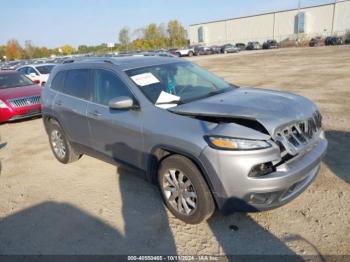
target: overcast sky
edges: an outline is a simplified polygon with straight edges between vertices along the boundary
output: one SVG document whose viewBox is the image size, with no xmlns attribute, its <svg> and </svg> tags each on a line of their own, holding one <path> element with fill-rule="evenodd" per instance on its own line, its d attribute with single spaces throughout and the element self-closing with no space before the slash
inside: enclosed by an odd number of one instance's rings
<svg viewBox="0 0 350 262">
<path fill-rule="evenodd" d="M 53 47 L 61 46 L 67 43 L 76 47 L 81 44 L 93 45 L 110 42 L 116 42 L 118 33 L 123 26 L 128 26 L 132 31 L 152 22 L 159 23 L 165 23 L 171 19 L 179 19 L 187 29 L 190 24 L 214 20 L 224 19 L 286 9 L 297 8 L 299 0 L 222 0 L 218 1 L 212 0 L 126 0 L 41 0 L 0 0 L 0 44 L 4 44 L 8 40 L 13 38 L 18 39 L 22 45 L 25 40 L 32 40 L 35 45 Z M 334 0 L 301 0 L 302 6 L 306 6 L 334 2 Z"/>
</svg>

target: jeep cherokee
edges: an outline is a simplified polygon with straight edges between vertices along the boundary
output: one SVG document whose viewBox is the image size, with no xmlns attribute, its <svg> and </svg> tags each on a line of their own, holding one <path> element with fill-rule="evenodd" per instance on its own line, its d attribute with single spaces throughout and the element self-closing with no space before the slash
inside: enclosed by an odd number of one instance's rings
<svg viewBox="0 0 350 262">
<path fill-rule="evenodd" d="M 285 204 L 295 198 L 309 186 L 320 170 L 320 163 L 326 151 L 327 141 L 322 130 L 322 117 L 316 105 L 304 97 L 289 93 L 250 88 L 240 88 L 229 83 L 196 65 L 184 60 L 164 57 L 125 57 L 121 58 L 94 58 L 70 61 L 54 68 L 42 95 L 43 119 L 52 150 L 57 160 L 65 164 L 78 160 L 84 153 L 108 162 L 130 165 L 142 171 L 148 180 L 158 184 L 166 205 L 176 217 L 188 223 L 198 223 L 210 217 L 217 207 L 225 213 L 236 211 L 250 212 L 271 209 Z"/>
</svg>

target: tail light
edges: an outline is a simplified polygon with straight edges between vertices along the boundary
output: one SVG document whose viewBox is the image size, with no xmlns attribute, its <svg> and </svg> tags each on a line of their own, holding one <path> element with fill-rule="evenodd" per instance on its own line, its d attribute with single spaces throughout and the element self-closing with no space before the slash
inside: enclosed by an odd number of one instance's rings
<svg viewBox="0 0 350 262">
<path fill-rule="evenodd" d="M 34 80 L 34 82 L 33 80 L 34 84 L 40 85 L 40 81 L 38 80 Z"/>
</svg>

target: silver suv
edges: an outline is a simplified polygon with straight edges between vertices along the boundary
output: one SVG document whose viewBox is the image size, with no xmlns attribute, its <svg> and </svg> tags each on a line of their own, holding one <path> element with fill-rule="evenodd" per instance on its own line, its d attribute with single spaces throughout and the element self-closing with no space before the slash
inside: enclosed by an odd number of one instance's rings
<svg viewBox="0 0 350 262">
<path fill-rule="evenodd" d="M 78 160 L 84 153 L 108 162 L 130 165 L 142 171 L 148 180 L 158 184 L 166 205 L 176 217 L 188 223 L 198 223 L 210 217 L 217 207 L 225 213 L 236 211 L 252 212 L 275 208 L 292 200 L 307 188 L 319 172 L 321 161 L 326 152 L 327 141 L 321 128 L 322 118 L 317 107 L 306 98 L 293 94 L 250 88 L 239 88 L 210 73 L 198 66 L 184 60 L 162 57 L 125 57 L 108 59 L 100 58 L 72 61 L 54 68 L 42 95 L 44 123 L 53 152 L 58 161 L 65 164 Z"/>
</svg>

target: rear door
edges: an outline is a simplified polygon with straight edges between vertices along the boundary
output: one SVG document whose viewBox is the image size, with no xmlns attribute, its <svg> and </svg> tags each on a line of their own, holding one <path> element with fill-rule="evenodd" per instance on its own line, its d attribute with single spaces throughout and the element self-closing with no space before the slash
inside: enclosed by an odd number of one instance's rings
<svg viewBox="0 0 350 262">
<path fill-rule="evenodd" d="M 73 69 L 67 71 L 65 77 L 64 86 L 61 92 L 58 92 L 55 98 L 54 105 L 54 111 L 58 113 L 60 122 L 69 138 L 73 142 L 83 145 L 89 146 L 90 145 L 88 121 L 86 115 L 87 106 L 89 101 L 91 101 L 92 92 L 91 73 L 91 69 Z"/>
<path fill-rule="evenodd" d="M 113 159 L 120 162 L 130 164 L 142 168 L 143 149 L 142 122 L 142 114 L 141 110 L 111 110 L 108 106 L 109 101 L 114 98 L 125 96 L 134 97 L 127 85 L 123 82 L 117 73 L 113 71 L 105 69 L 96 69 L 94 72 L 94 89 L 92 103 L 89 103 L 87 113 L 89 120 L 91 139 L 95 149 Z"/>
</svg>

